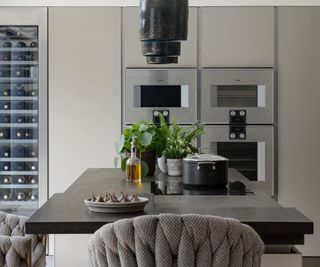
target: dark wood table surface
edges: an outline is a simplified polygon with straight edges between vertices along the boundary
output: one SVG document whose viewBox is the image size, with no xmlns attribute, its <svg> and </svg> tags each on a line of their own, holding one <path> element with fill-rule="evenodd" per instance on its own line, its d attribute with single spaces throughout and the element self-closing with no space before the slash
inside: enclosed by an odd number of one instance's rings
<svg viewBox="0 0 320 267">
<path fill-rule="evenodd" d="M 266 244 L 304 244 L 304 234 L 313 234 L 313 222 L 296 209 L 282 207 L 273 199 L 260 190 L 258 184 L 249 181 L 234 169 L 229 169 L 229 180 L 240 180 L 246 183 L 247 187 L 255 193 L 242 196 L 234 195 L 230 196 L 218 195 L 174 195 L 170 196 L 152 195 L 150 181 L 155 179 L 160 180 L 168 179 L 166 175 L 160 174 L 155 177 L 145 177 L 141 185 L 134 185 L 126 183 L 123 173 L 118 169 L 91 168 L 86 171 L 63 193 L 54 194 L 26 223 L 26 232 L 30 234 L 79 234 L 92 233 L 105 224 L 121 219 L 134 217 L 139 215 L 169 213 L 182 214 L 190 213 L 212 215 L 235 218 L 253 227 L 260 235 Z M 90 212 L 84 203 L 84 199 L 91 196 L 91 192 L 100 193 L 111 192 L 135 192 L 141 195 L 149 194 L 149 202 L 142 213 L 122 214 L 107 214 Z M 170 177 L 169 179 L 179 179 Z"/>
</svg>

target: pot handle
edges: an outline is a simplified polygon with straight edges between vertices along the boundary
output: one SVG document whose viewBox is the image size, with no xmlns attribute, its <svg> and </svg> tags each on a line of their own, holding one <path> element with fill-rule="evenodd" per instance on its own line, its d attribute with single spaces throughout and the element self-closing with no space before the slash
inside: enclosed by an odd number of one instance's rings
<svg viewBox="0 0 320 267">
<path fill-rule="evenodd" d="M 212 165 L 212 169 L 215 170 L 216 170 L 215 162 L 209 161 L 207 162 L 199 162 L 197 168 L 198 172 L 200 169 L 202 164 L 203 165 Z"/>
</svg>

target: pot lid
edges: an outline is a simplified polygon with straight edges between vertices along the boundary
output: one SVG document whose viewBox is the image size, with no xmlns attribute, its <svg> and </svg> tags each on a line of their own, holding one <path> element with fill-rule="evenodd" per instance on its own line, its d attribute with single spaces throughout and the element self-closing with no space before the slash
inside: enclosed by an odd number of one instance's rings
<svg viewBox="0 0 320 267">
<path fill-rule="evenodd" d="M 224 157 L 218 155 L 212 154 L 190 154 L 192 155 L 188 155 L 186 158 L 182 159 L 187 162 L 203 162 L 220 161 L 228 161 L 228 159 Z"/>
</svg>

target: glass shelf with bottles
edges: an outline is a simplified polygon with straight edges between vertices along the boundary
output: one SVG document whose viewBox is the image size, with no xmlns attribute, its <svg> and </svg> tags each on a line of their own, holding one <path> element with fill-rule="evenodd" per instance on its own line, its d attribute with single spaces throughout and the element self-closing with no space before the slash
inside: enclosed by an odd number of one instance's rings
<svg viewBox="0 0 320 267">
<path fill-rule="evenodd" d="M 17 202 L 22 202 L 26 203 L 28 202 L 32 205 L 37 203 L 38 199 L 38 191 L 37 189 L 29 188 L 0 188 L 0 202 L 4 203 L 9 204 Z"/>
</svg>

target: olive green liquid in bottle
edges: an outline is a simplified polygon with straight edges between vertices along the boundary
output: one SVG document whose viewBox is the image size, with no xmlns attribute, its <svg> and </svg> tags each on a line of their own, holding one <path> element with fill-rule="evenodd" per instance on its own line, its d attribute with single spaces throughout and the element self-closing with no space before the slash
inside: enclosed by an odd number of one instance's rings
<svg viewBox="0 0 320 267">
<path fill-rule="evenodd" d="M 134 138 L 132 138 L 131 147 L 131 155 L 129 159 L 127 160 L 126 164 L 126 168 L 127 182 L 137 183 L 141 183 L 141 163 L 140 159 L 136 156 L 136 149 L 134 141 Z"/>
</svg>

